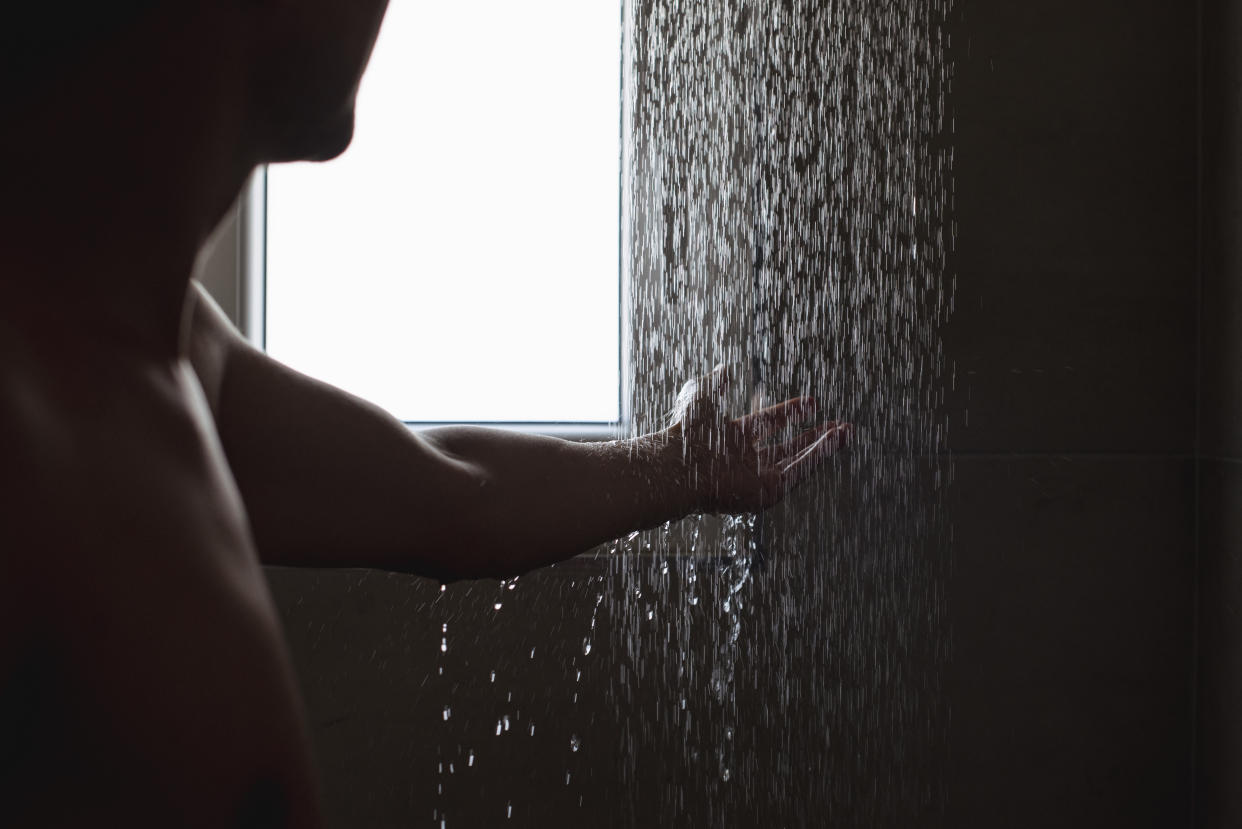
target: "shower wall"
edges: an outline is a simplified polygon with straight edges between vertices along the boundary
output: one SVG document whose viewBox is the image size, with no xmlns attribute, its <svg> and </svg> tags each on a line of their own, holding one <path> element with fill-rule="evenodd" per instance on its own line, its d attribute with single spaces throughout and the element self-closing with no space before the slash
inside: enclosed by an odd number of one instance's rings
<svg viewBox="0 0 1242 829">
<path fill-rule="evenodd" d="M 1242 10 L 1230 0 L 1209 0 L 1204 3 L 1203 186 L 1203 255 L 1202 278 L 1199 506 L 1199 591 L 1197 749 L 1197 826 L 1213 828 L 1242 825 L 1242 723 L 1238 703 L 1242 696 L 1242 157 L 1242 57 L 1237 46 L 1242 39 Z"/>
<path fill-rule="evenodd" d="M 1194 558 L 1198 29 L 1196 4 L 1143 0 L 961 1 L 953 39 L 955 61 L 956 311 L 941 333 L 956 376 L 946 405 L 955 478 L 949 494 L 954 563 L 949 587 L 954 649 L 947 685 L 952 717 L 948 826 L 1183 826 L 1189 819 L 1191 794 Z"/>
</svg>

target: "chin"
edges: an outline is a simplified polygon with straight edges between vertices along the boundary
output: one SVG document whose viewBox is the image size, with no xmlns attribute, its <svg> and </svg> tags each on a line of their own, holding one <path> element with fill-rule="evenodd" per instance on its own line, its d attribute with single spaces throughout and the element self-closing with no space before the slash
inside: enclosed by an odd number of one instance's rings
<svg viewBox="0 0 1242 829">
<path fill-rule="evenodd" d="M 351 145 L 354 133 L 354 116 L 352 111 L 331 121 L 317 124 L 313 126 L 289 127 L 283 130 L 284 138 L 277 140 L 275 150 L 270 155 L 270 161 L 274 163 L 303 161 L 322 162 L 334 159 L 342 155 Z"/>
<path fill-rule="evenodd" d="M 351 111 L 348 116 L 317 135 L 313 150 L 306 156 L 305 160 L 315 162 L 323 162 L 332 160 L 342 155 L 351 145 L 354 133 L 354 116 Z"/>
</svg>

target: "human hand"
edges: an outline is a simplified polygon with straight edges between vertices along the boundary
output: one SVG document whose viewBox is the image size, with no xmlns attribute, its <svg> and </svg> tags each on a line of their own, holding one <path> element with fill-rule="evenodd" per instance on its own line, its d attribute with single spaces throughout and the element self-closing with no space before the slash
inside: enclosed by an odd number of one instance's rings
<svg viewBox="0 0 1242 829">
<path fill-rule="evenodd" d="M 758 511 L 778 502 L 791 490 L 812 475 L 829 456 L 846 444 L 853 430 L 852 424 L 829 421 L 801 428 L 819 412 L 815 399 L 807 397 L 794 398 L 740 418 L 729 418 L 720 405 L 730 381 L 728 370 L 720 365 L 711 374 L 686 383 L 679 394 L 666 437 L 674 451 L 679 448 L 696 508 L 701 511 L 733 514 Z"/>
</svg>

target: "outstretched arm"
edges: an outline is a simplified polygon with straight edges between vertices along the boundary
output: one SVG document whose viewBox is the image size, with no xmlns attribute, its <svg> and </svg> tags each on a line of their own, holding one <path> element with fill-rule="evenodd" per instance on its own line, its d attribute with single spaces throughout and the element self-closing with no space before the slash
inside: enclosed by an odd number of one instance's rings
<svg viewBox="0 0 1242 829">
<path fill-rule="evenodd" d="M 667 431 L 630 440 L 590 444 L 474 427 L 454 427 L 415 433 L 375 406 L 291 370 L 249 346 L 196 283 L 190 295 L 190 356 L 211 405 L 226 455 L 240 489 L 261 556 L 268 563 L 325 566 L 369 566 L 450 579 L 512 575 L 573 556 L 601 542 L 697 511 L 749 512 L 777 500 L 845 439 L 846 427 L 827 423 L 778 445 L 761 445 L 769 436 L 812 414 L 810 401 L 795 400 L 753 416 L 733 421 L 719 417 L 713 383 L 688 384 L 679 401 L 679 417 Z"/>
</svg>

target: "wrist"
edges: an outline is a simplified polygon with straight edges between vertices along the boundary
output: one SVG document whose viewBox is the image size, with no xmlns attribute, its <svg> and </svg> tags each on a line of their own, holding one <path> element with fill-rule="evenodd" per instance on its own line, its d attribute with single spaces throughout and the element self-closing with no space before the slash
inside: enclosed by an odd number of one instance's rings
<svg viewBox="0 0 1242 829">
<path fill-rule="evenodd" d="M 689 461 L 685 437 L 679 423 L 665 429 L 635 439 L 637 453 L 642 459 L 643 475 L 661 500 L 679 518 L 702 510 L 704 500 L 700 491 L 700 484 Z"/>
</svg>

